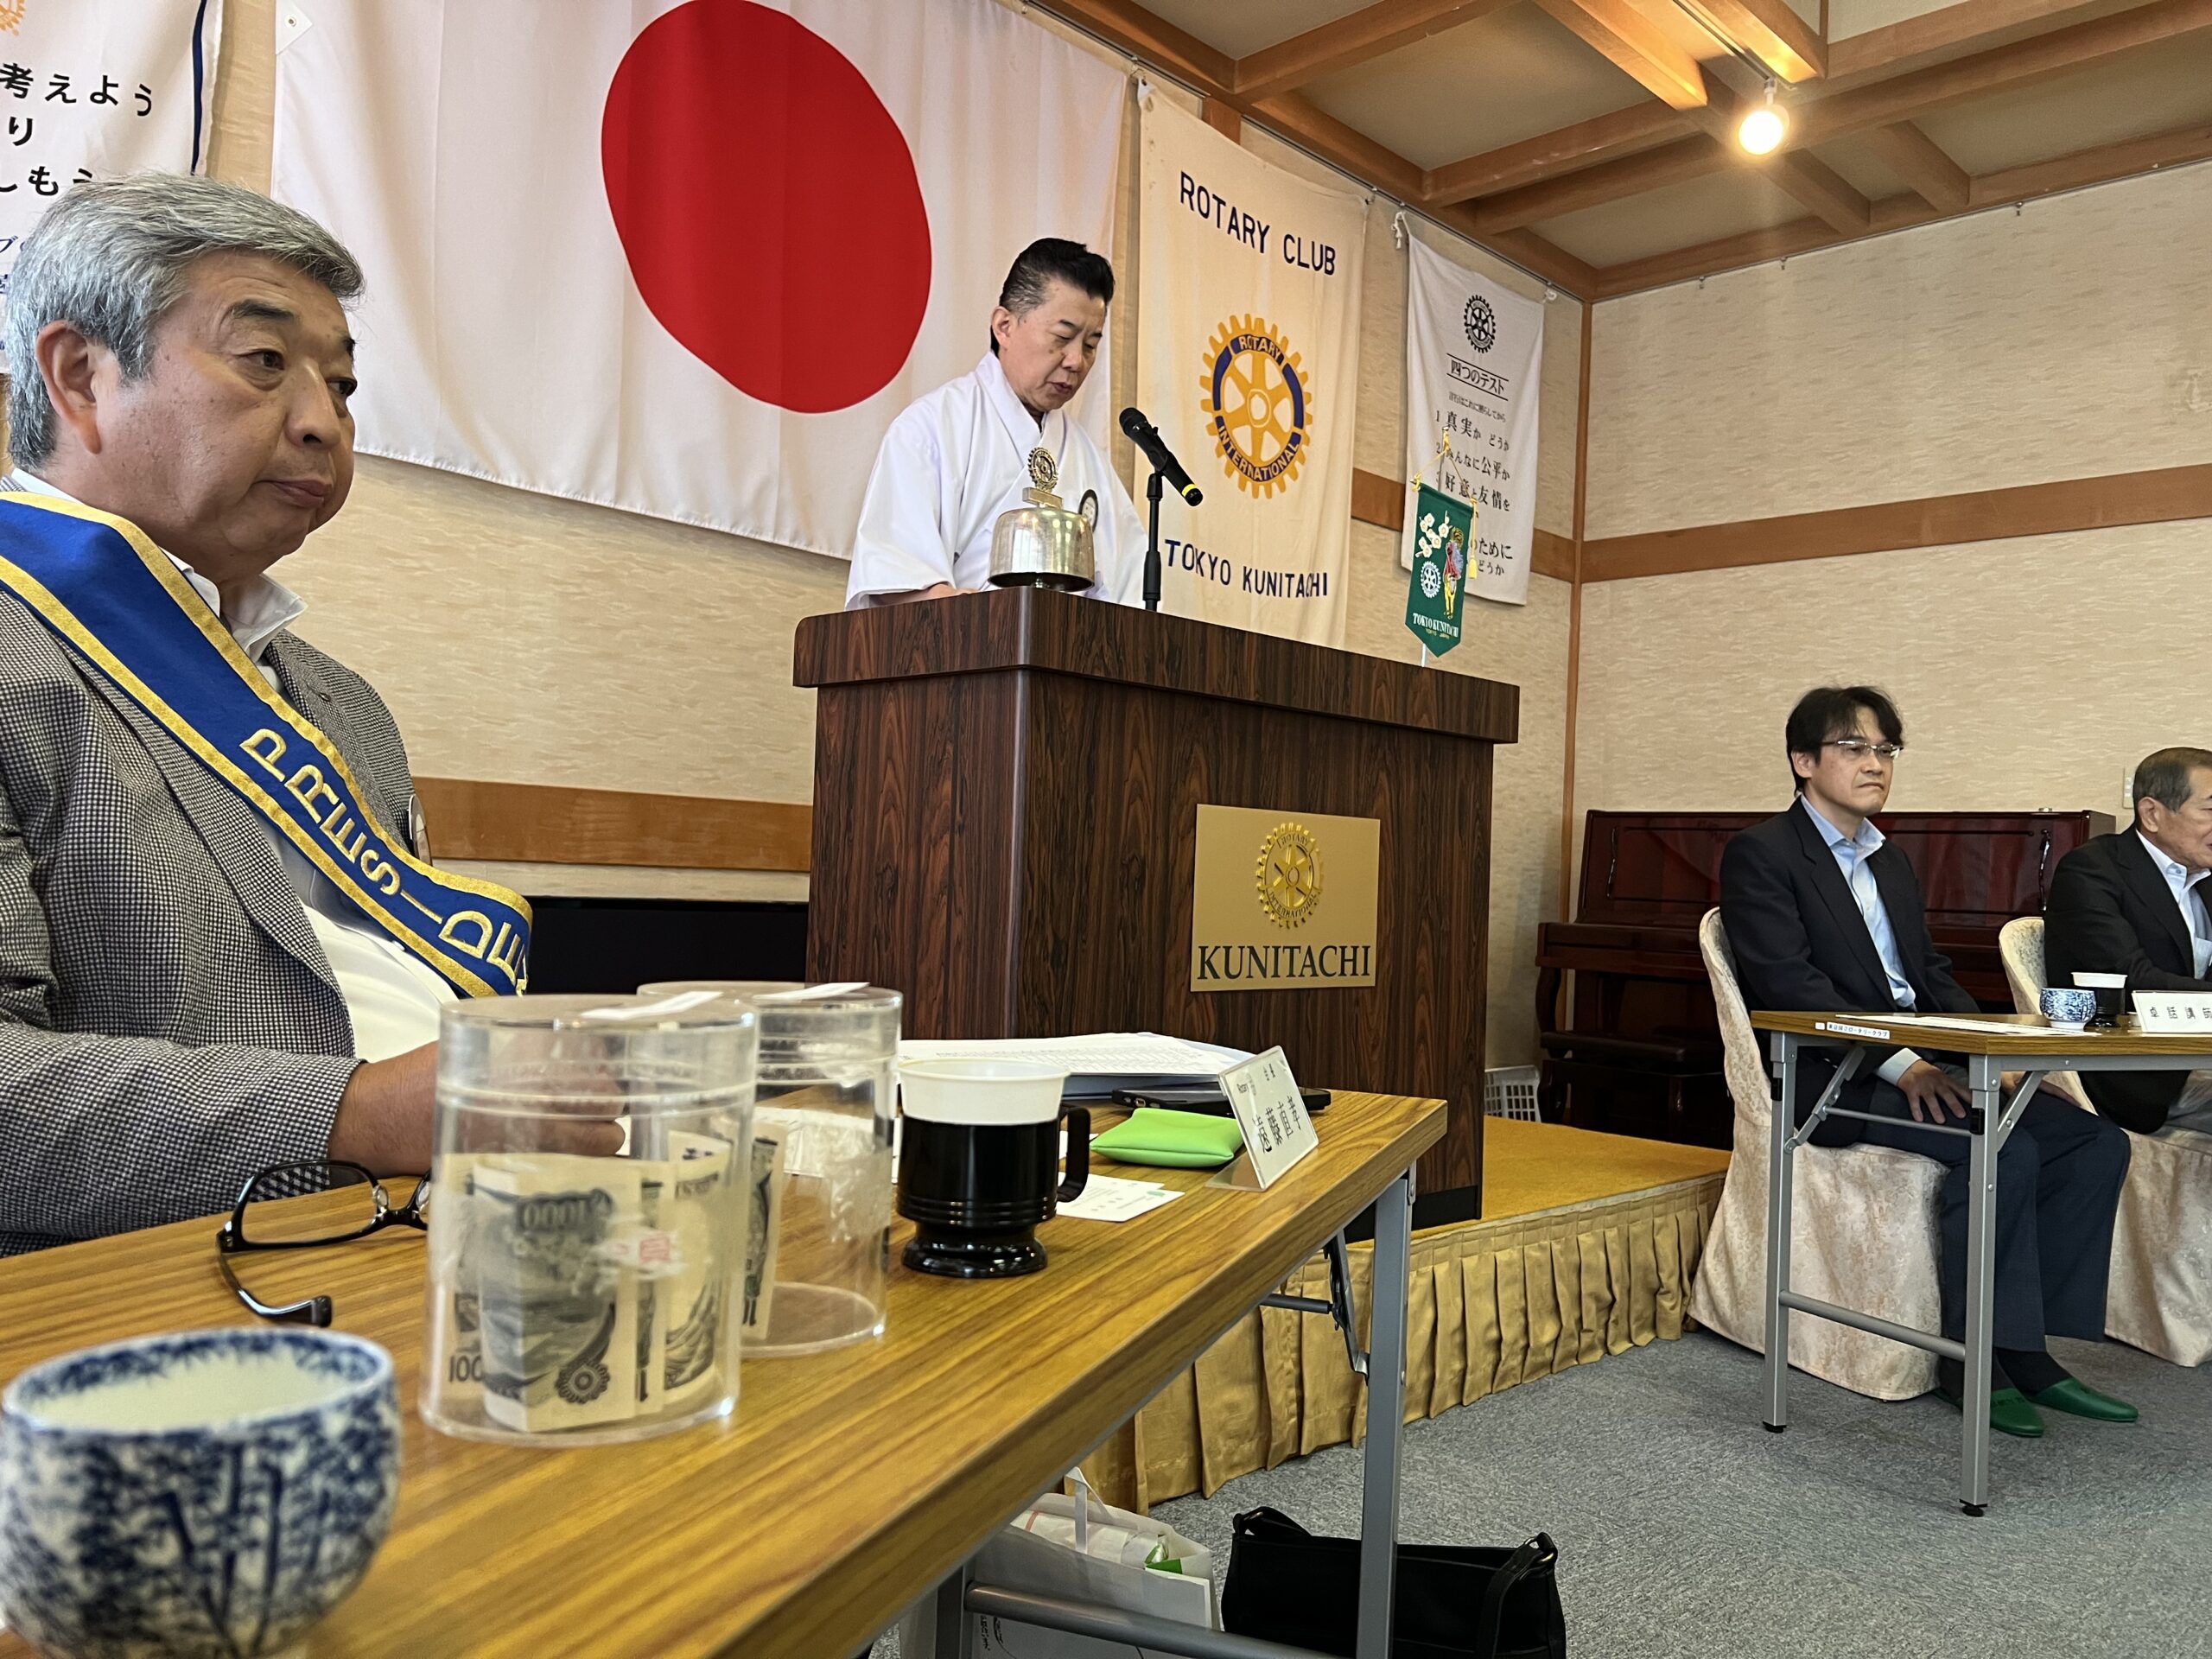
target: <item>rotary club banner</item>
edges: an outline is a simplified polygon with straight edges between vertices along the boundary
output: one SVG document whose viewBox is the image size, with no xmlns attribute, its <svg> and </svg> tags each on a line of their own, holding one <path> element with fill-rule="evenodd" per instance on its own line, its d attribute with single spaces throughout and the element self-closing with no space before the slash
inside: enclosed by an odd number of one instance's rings
<svg viewBox="0 0 2212 1659">
<path fill-rule="evenodd" d="M 1344 637 L 1365 197 L 1309 183 L 1265 162 L 1147 89 L 1142 94 L 1138 401 L 1205 494 L 1202 505 L 1188 509 L 1170 498 L 1162 512 L 1163 608 L 1176 613 L 1314 643 L 1338 645 Z"/>
<path fill-rule="evenodd" d="M 0 0 L 0 296 L 4 296 L 19 245 L 53 200 L 73 183 L 140 171 L 198 172 L 204 159 L 222 17 L 222 0 Z"/>
<path fill-rule="evenodd" d="M 1451 261 L 1408 234 L 1406 475 L 1411 480 L 1427 474 L 1440 490 L 1474 505 L 1481 533 L 1475 542 L 1467 587 L 1478 598 L 1525 604 L 1533 542 L 1544 308 Z M 1419 556 L 1415 503 L 1409 498 L 1401 563 L 1410 569 Z"/>
<path fill-rule="evenodd" d="M 1431 655 L 1441 656 L 1459 643 L 1463 630 L 1459 603 L 1467 567 L 1467 549 L 1476 542 L 1474 508 L 1425 484 L 1419 484 L 1409 527 L 1414 531 L 1414 556 L 1408 584 L 1406 626 Z"/>
<path fill-rule="evenodd" d="M 1122 71 L 990 0 L 307 0 L 280 7 L 273 194 L 327 223 L 360 257 L 369 280 L 355 315 L 364 369 L 355 405 L 363 450 L 849 558 L 867 477 L 887 427 L 906 404 L 976 365 L 1007 268 L 1033 239 L 1057 235 L 1109 250 L 1127 79 Z M 1071 415 L 1106 444 L 1110 369 L 1104 349 Z"/>
</svg>

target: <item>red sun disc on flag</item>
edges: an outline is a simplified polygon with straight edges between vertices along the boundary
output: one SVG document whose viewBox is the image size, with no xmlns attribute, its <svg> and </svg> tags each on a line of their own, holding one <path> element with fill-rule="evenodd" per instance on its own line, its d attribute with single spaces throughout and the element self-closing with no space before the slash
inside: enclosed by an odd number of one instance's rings
<svg viewBox="0 0 2212 1659">
<path fill-rule="evenodd" d="M 932 256 L 925 205 L 906 140 L 861 72 L 834 46 L 785 15 L 748 0 L 689 0 L 649 24 L 631 43 L 607 90 L 601 125 L 602 169 L 611 213 L 639 294 L 655 317 L 683 346 L 747 395 L 793 411 L 816 413 L 846 408 L 880 391 L 903 365 L 920 327 L 930 289 Z"/>
</svg>

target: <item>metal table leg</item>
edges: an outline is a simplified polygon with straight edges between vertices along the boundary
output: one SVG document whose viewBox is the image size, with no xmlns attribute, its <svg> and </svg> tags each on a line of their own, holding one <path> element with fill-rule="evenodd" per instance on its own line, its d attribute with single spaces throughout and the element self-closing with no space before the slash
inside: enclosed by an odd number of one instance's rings
<svg viewBox="0 0 2212 1659">
<path fill-rule="evenodd" d="M 1408 1318 L 1412 1171 L 1392 1181 L 1376 1202 L 1370 1288 L 1370 1321 L 1367 1375 L 1367 1417 L 1363 1462 L 1359 1602 L 1356 1659 L 1389 1659 L 1394 1602 Z"/>
<path fill-rule="evenodd" d="M 1971 1056 L 1967 1061 L 1972 1109 L 1963 1345 L 1965 1374 L 1962 1402 L 1961 1508 L 1969 1516 L 1985 1515 L 1989 1498 L 1990 1396 L 1992 1391 L 1995 1202 L 1998 1155 L 2002 1143 L 2001 1070 L 1991 1056 Z"/>
<path fill-rule="evenodd" d="M 1772 1040 L 1773 1067 L 1779 1096 L 1771 1111 L 1767 1242 L 1765 1372 L 1767 1402 L 1764 1426 L 1777 1433 L 1787 1427 L 1789 1311 L 1783 1296 L 1789 1287 L 1793 1187 L 1792 1135 L 1800 1049 L 1795 1033 L 1775 1033 Z"/>
</svg>

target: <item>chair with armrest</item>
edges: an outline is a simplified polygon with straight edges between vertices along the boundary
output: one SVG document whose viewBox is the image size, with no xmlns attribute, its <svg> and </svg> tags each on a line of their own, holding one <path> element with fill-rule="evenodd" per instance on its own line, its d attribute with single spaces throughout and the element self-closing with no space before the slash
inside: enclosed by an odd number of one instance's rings
<svg viewBox="0 0 2212 1659">
<path fill-rule="evenodd" d="M 1803 1147 L 1795 1156 L 1790 1280 L 1793 1289 L 1923 1330 L 1940 1328 L 1937 1201 L 1944 1172 L 1933 1160 L 1859 1142 L 1842 1147 Z M 1770 1142 L 1774 1092 L 1764 1040 L 1750 1022 L 1718 908 L 1706 912 L 1698 933 L 1720 1022 L 1726 1071 L 1734 1103 L 1734 1153 L 1693 1288 L 1691 1312 L 1699 1321 L 1738 1345 L 1764 1353 Z M 1891 1400 L 1913 1397 L 1935 1387 L 1935 1356 L 1840 1324 L 1802 1314 L 1790 1320 L 1789 1361 L 1796 1368 L 1865 1395 Z"/>
<path fill-rule="evenodd" d="M 2212 1358 L 2212 1135 L 2170 1127 L 2152 1135 L 2131 1135 L 2132 1159 L 2117 1213 L 2107 1299 L 2107 1335 L 2181 1365 L 2198 1365 Z M 2008 922 L 1999 932 L 2000 954 L 2018 1012 L 2039 1014 L 2041 991 L 2047 983 L 2044 918 L 2031 916 Z M 2093 1110 L 2079 1077 L 2071 1073 L 2052 1073 L 2044 1083 Z"/>
</svg>

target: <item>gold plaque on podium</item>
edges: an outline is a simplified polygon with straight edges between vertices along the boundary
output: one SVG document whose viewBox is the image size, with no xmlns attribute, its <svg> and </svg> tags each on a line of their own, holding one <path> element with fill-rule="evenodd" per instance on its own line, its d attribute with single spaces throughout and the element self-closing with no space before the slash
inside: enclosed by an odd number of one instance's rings
<svg viewBox="0 0 2212 1659">
<path fill-rule="evenodd" d="M 1197 992 L 1270 988 L 1353 988 L 1374 985 L 1381 823 L 1380 819 L 1200 804 L 1197 813 L 1191 988 Z"/>
</svg>

